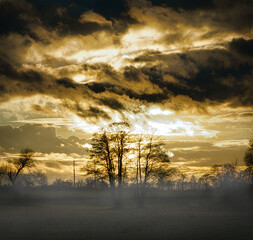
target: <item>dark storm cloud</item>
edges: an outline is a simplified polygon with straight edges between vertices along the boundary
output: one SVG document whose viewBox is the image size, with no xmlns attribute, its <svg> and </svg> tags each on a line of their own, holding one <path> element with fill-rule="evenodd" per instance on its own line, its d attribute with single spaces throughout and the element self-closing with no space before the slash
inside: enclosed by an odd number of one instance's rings
<svg viewBox="0 0 253 240">
<path fill-rule="evenodd" d="M 114 110 L 122 111 L 125 107 L 125 104 L 115 99 L 115 96 L 126 96 L 134 100 L 138 100 L 149 103 L 160 103 L 170 99 L 172 96 L 183 95 L 187 96 L 196 101 L 212 100 L 217 102 L 232 101 L 234 105 L 252 105 L 252 65 L 247 61 L 237 57 L 233 52 L 239 51 L 245 54 L 242 49 L 237 47 L 236 43 L 242 41 L 247 44 L 251 41 L 241 40 L 233 40 L 229 45 L 231 50 L 198 50 L 192 51 L 182 54 L 172 54 L 168 55 L 157 52 L 148 53 L 135 59 L 135 62 L 159 62 L 151 67 L 127 67 L 121 72 L 108 65 L 104 64 L 85 65 L 84 70 L 93 72 L 101 82 L 93 82 L 85 84 L 79 84 L 68 78 L 57 79 L 52 76 L 32 70 L 19 70 L 13 66 L 6 60 L 1 57 L 0 68 L 0 73 L 4 80 L 1 84 L 2 98 L 5 94 L 10 97 L 17 95 L 31 95 L 41 93 L 54 96 L 63 100 L 68 99 L 98 99 L 99 105 L 108 107 Z M 76 104 L 72 104 L 67 108 L 82 118 L 101 118 L 110 119 L 107 113 L 95 106 L 85 109 Z M 157 87 L 157 92 L 150 93 L 136 89 L 134 82 L 141 82 L 144 78 L 143 89 L 148 82 Z M 106 93 L 107 97 L 97 95 Z M 113 93 L 114 97 L 108 97 Z"/>
<path fill-rule="evenodd" d="M 29 36 L 25 35 L 25 36 L 15 33 L 11 33 L 8 35 L 0 35 L 0 44 L 1 46 L 0 51 L 1 63 L 3 60 L 7 61 L 14 66 L 18 67 L 22 65 L 24 56 L 27 52 L 29 48 L 32 44 L 32 40 Z"/>
<path fill-rule="evenodd" d="M 96 63 L 94 64 L 85 64 L 83 65 L 83 69 L 87 72 L 95 72 L 97 75 L 100 81 L 105 81 L 108 79 L 112 80 L 116 80 L 117 81 L 119 77 L 119 73 L 110 65 L 105 63 Z"/>
<path fill-rule="evenodd" d="M 2 92 L 1 96 L 1 100 L 3 101 L 9 98 L 17 96 L 30 96 L 38 94 L 44 94 L 52 96 L 62 100 L 63 101 L 62 105 L 66 107 L 72 112 L 73 112 L 82 118 L 88 119 L 92 118 L 97 119 L 99 118 L 110 119 L 109 115 L 102 110 L 94 106 L 84 109 L 77 103 L 75 101 L 80 100 L 86 99 L 86 100 L 90 99 L 93 93 L 86 87 L 86 85 L 75 83 L 72 79 L 66 78 L 57 79 L 53 76 L 44 73 L 31 70 L 24 71 L 18 69 L 14 67 L 4 59 L 0 58 L 0 66 L 1 86 L 0 91 Z M 43 110 L 36 106 L 31 108 L 37 112 Z M 99 102 L 107 106 L 108 102 Z M 70 104 L 66 104 L 65 102 L 71 102 L 73 101 L 75 102 Z M 50 111 L 45 111 L 48 113 Z M 118 106 L 116 105 L 111 107 Z"/>
<path fill-rule="evenodd" d="M 44 73 L 31 70 L 20 70 L 10 64 L 7 60 L 0 58 L 0 66 L 1 86 L 0 91 L 2 92 L 1 97 L 3 101 L 11 97 L 18 96 L 26 96 L 38 94 L 46 94 L 60 99 L 64 102 L 66 101 L 90 99 L 94 93 L 100 92 L 99 87 L 97 88 L 96 84 L 92 87 L 90 87 L 91 91 L 89 89 L 89 85 L 79 84 L 75 82 L 69 78 L 62 78 L 58 79 L 53 76 Z M 89 108 L 83 109 L 78 103 L 70 104 L 63 103 L 63 105 L 76 114 L 80 117 L 87 119 L 91 118 L 97 119 L 99 118 L 110 119 L 109 115 L 105 112 L 95 106 L 90 106 Z M 123 109 L 123 105 L 118 101 L 112 98 L 103 98 L 98 101 L 100 105 L 106 106 L 112 109 L 116 110 Z M 114 73 L 111 67 L 105 67 L 104 73 L 110 77 L 106 77 L 110 80 Z M 34 110 L 38 112 L 38 107 L 34 108 Z M 92 67 L 97 70 L 97 65 Z M 115 87 L 113 84 L 109 86 Z M 105 91 L 105 87 L 101 90 Z"/>
<path fill-rule="evenodd" d="M 64 7 L 69 7 L 70 9 L 70 14 L 74 17 L 79 17 L 81 13 L 88 9 L 92 9 L 96 12 L 100 13 L 106 17 L 119 17 L 121 13 L 125 10 L 126 5 L 125 4 L 126 0 L 105 0 L 107 1 L 101 0 L 84 0 L 86 1 L 78 0 L 53 0 L 55 1 L 45 0 L 42 1 L 38 0 L 28 0 L 28 2 L 32 3 L 40 8 L 45 9 L 58 8 L 59 6 Z"/>
<path fill-rule="evenodd" d="M 233 53 L 234 50 L 243 52 L 243 48 L 239 50 L 238 40 L 234 40 L 229 45 L 233 51 L 225 50 L 200 50 L 190 51 L 183 54 L 172 54 L 168 55 L 164 54 L 148 54 L 135 58 L 135 62 L 160 62 L 152 67 L 143 67 L 141 70 L 153 84 L 157 84 L 162 89 L 170 92 L 174 95 L 185 95 L 197 101 L 204 101 L 208 99 L 213 101 L 222 102 L 229 100 L 234 101 L 240 105 L 253 105 L 253 98 L 251 93 L 253 86 L 252 80 L 253 70 L 252 64 L 245 59 L 243 60 Z M 247 43 L 249 46 L 249 41 L 243 40 L 239 40 L 242 45 Z M 168 79 L 172 79 L 172 81 L 168 81 Z M 186 67 L 191 65 L 191 68 Z"/>
<path fill-rule="evenodd" d="M 129 81 L 139 82 L 141 78 L 142 78 L 144 77 L 140 75 L 142 75 L 142 72 L 137 69 L 136 68 L 131 66 L 126 66 L 128 67 L 125 67 L 123 72 L 124 78 L 128 80 Z"/>
<path fill-rule="evenodd" d="M 102 98 L 104 99 L 99 99 L 99 103 L 101 103 L 103 105 L 107 106 L 112 109 L 116 110 L 120 110 L 119 111 L 123 109 L 124 109 L 124 107 L 117 99 L 113 98 Z"/>
<path fill-rule="evenodd" d="M 96 71 L 96 77 L 102 82 L 92 82 L 87 84 L 88 88 L 97 93 L 113 93 L 117 95 L 121 96 L 125 95 L 131 99 L 140 100 L 146 102 L 154 102 L 158 103 L 163 101 L 168 98 L 169 91 L 166 88 L 162 91 L 155 91 L 152 89 L 145 89 L 147 82 L 145 78 L 149 78 L 144 72 L 137 68 L 133 67 L 127 67 L 122 70 L 124 71 L 117 71 L 112 67 L 106 64 L 99 64 L 89 65 L 85 64 L 83 68 L 87 71 Z M 122 109 L 122 105 L 116 104 L 114 99 L 111 109 L 119 108 L 117 109 Z M 107 101 L 100 100 L 100 103 L 110 106 Z M 140 87 L 136 87 L 136 82 L 140 82 Z M 155 85 L 159 86 L 156 81 L 151 81 Z M 147 91 L 150 90 L 152 91 L 152 93 Z"/>
<path fill-rule="evenodd" d="M 153 5 L 160 5 L 165 4 L 169 7 L 171 7 L 177 9 L 191 9 L 189 10 L 196 9 L 204 9 L 213 8 L 214 6 L 214 4 L 212 0 L 204 0 L 206 1 L 198 0 L 190 0 L 192 1 L 184 0 L 176 0 L 178 1 L 172 0 L 153 0 L 151 1 Z"/>
<path fill-rule="evenodd" d="M 44 126 L 39 124 L 26 124 L 15 129 L 11 125 L 5 126 L 0 126 L 0 148 L 2 152 L 19 152 L 23 148 L 27 147 L 31 148 L 35 151 L 45 153 L 63 153 L 70 154 L 68 153 L 86 154 L 88 149 L 83 148 L 82 145 L 86 144 L 88 141 L 84 139 L 80 139 L 76 137 L 70 137 L 67 139 L 56 136 L 55 127 Z"/>
<path fill-rule="evenodd" d="M 147 103 L 162 103 L 164 101 L 169 99 L 167 92 L 167 90 L 166 90 L 162 93 L 156 93 L 150 94 L 142 93 L 144 94 L 139 94 L 132 92 L 128 91 L 127 93 L 129 97 L 133 99 L 137 99 L 143 101 Z"/>
<path fill-rule="evenodd" d="M 246 32 L 252 28 L 252 12 L 250 6 L 250 1 L 184 1 L 160 0 L 146 1 L 142 0 L 132 1 L 120 1 L 116 0 L 104 1 L 100 0 L 78 1 L 41 1 L 33 0 L 27 1 L 1 0 L 0 19 L 3 25 L 0 43 L 5 47 L 0 49 L 0 83 L 1 101 L 17 96 L 29 96 L 37 94 L 46 94 L 62 100 L 66 108 L 83 118 L 98 118 L 111 119 L 101 107 L 105 106 L 115 111 L 120 111 L 128 109 L 125 97 L 131 100 L 135 100 L 146 103 L 163 103 L 175 96 L 183 95 L 200 102 L 208 100 L 219 102 L 232 101 L 233 106 L 252 105 L 252 62 L 250 58 L 252 54 L 252 39 L 248 40 L 244 38 L 235 39 L 228 44 L 228 49 L 190 50 L 179 54 L 167 54 L 156 51 L 150 51 L 136 57 L 134 61 L 128 63 L 141 63 L 142 66 L 128 65 L 119 70 L 114 69 L 109 63 L 84 64 L 82 69 L 96 80 L 82 85 L 71 79 L 71 65 L 78 65 L 76 62 L 55 57 L 44 55 L 40 63 L 59 72 L 58 77 L 45 71 L 28 69 L 23 68 L 24 56 L 32 44 L 39 42 L 41 48 L 48 46 L 53 41 L 57 46 L 57 40 L 62 39 L 64 35 L 70 36 L 79 33 L 83 35 L 100 30 L 111 31 L 118 34 L 114 44 L 118 46 L 122 44 L 120 39 L 121 33 L 134 25 L 138 27 L 142 25 L 155 26 L 159 29 L 170 29 L 174 30 L 156 41 L 168 44 L 186 41 L 187 37 L 183 36 L 183 29 L 188 26 L 198 30 L 202 27 L 212 28 L 205 37 L 210 37 L 224 31 Z M 88 12 L 99 19 L 88 18 L 84 21 L 80 21 L 80 16 Z M 100 106 L 94 106 L 90 102 L 86 107 L 82 107 L 79 101 L 93 101 Z M 35 112 L 41 110 L 34 107 Z"/>
<path fill-rule="evenodd" d="M 75 83 L 72 79 L 66 78 L 62 78 L 58 79 L 54 76 L 44 72 L 28 69 L 18 68 L 12 65 L 9 61 L 5 59 L 0 57 L 0 72 L 2 91 L 8 97 L 34 95 L 39 93 L 51 95 L 57 97 L 61 99 L 70 98 L 74 97 L 66 93 L 73 94 L 73 90 L 76 94 L 76 98 L 80 98 L 80 96 L 84 96 L 88 97 L 88 94 L 84 85 Z M 4 98 L 3 94 L 1 97 Z"/>
<path fill-rule="evenodd" d="M 228 45 L 228 49 L 193 50 L 185 53 L 171 54 L 165 54 L 158 52 L 149 52 L 136 58 L 133 62 L 152 63 L 152 66 L 146 66 L 137 68 L 132 66 L 124 68 L 122 72 L 117 72 L 110 66 L 103 64 L 85 65 L 86 70 L 92 69 L 98 71 L 98 76 L 102 76 L 103 82 L 94 82 L 87 85 L 91 90 L 97 93 L 110 92 L 120 95 L 125 95 L 132 99 L 137 99 L 142 101 L 158 103 L 169 99 L 173 96 L 182 95 L 187 96 L 196 101 L 202 102 L 208 100 L 219 102 L 232 101 L 232 106 L 241 105 L 253 106 L 253 101 L 251 92 L 253 87 L 252 80 L 253 65 L 247 59 L 243 59 L 235 53 L 247 54 L 245 49 L 249 49 L 248 54 L 251 55 L 251 40 L 235 39 Z M 152 93 L 139 92 L 134 85 L 129 85 L 133 88 L 128 87 L 129 82 L 139 82 L 144 79 L 143 89 L 148 81 L 152 83 L 153 86 L 157 86 L 160 92 Z"/>
<path fill-rule="evenodd" d="M 164 92 L 160 93 L 153 93 L 137 92 L 133 89 L 125 88 L 121 86 L 117 86 L 107 83 L 90 83 L 92 84 L 88 84 L 88 87 L 97 93 L 111 92 L 120 96 L 125 95 L 134 100 L 139 100 L 148 103 L 160 103 L 164 101 L 164 100 L 168 100 L 168 92 L 170 92 L 166 89 L 164 89 Z M 109 106 L 113 109 L 122 109 L 118 107 L 122 105 L 120 105 L 117 107 L 118 103 L 115 106 L 115 103 L 111 105 L 106 101 L 100 100 L 99 102 L 107 106 Z"/>
<path fill-rule="evenodd" d="M 112 84 L 108 83 L 99 83 L 95 82 L 93 83 L 89 83 L 88 82 L 87 87 L 90 89 L 94 92 L 97 93 L 101 93 L 106 91 L 107 90 L 113 91 L 112 90 L 116 87 Z"/>
<path fill-rule="evenodd" d="M 61 32 L 62 24 L 59 24 L 55 29 L 47 23 L 43 17 L 40 10 L 35 5 L 30 3 L 25 0 L 2 0 L 0 3 L 1 4 L 0 11 L 0 21 L 1 27 L 0 34 L 3 36 L 13 33 L 28 37 L 34 40 L 42 43 L 47 44 L 51 43 L 53 39 L 57 38 L 57 35 Z"/>
<path fill-rule="evenodd" d="M 33 83 L 37 82 L 38 83 L 42 83 L 45 79 L 45 75 L 37 71 L 32 70 L 28 70 L 24 71 L 23 70 L 19 71 L 6 60 L 0 57 L 0 74 L 14 80 L 25 82 Z"/>
<path fill-rule="evenodd" d="M 201 26 L 205 24 L 213 27 L 213 33 L 226 30 L 235 30 L 239 32 L 250 30 L 253 18 L 252 14 L 250 1 L 201 1 L 197 0 L 191 1 L 182 0 L 178 1 L 168 0 L 157 0 L 149 1 L 139 0 L 135 1 L 117 0 L 96 0 L 82 1 L 78 0 L 70 1 L 43 1 L 31 0 L 27 1 L 23 0 L 1 0 L 0 21 L 2 23 L 1 32 L 5 34 L 12 32 L 23 34 L 27 34 L 36 41 L 41 41 L 46 44 L 50 43 L 52 39 L 57 35 L 61 36 L 68 34 L 80 34 L 85 35 L 96 31 L 103 30 L 114 32 L 119 34 L 126 31 L 135 21 L 140 21 L 141 15 L 146 15 L 146 21 L 151 17 L 157 19 L 163 26 L 163 22 L 168 25 L 172 26 L 172 19 L 169 15 L 175 18 L 175 28 L 179 20 L 184 25 Z M 92 11 L 113 22 L 113 26 L 107 25 L 102 25 L 95 22 L 88 22 L 82 23 L 79 21 L 82 14 L 88 11 Z M 135 16 L 133 8 L 140 9 L 142 14 Z M 36 31 L 36 28 L 40 28 L 44 31 Z M 130 14 L 127 13 L 130 8 Z"/>
<path fill-rule="evenodd" d="M 56 80 L 57 84 L 64 86 L 66 88 L 71 88 L 75 89 L 78 85 L 75 83 L 74 82 L 72 79 L 66 78 L 60 78 L 62 79 L 58 79 Z"/>
<path fill-rule="evenodd" d="M 159 4 L 159 0 L 156 4 L 149 1 L 139 0 L 137 1 L 130 1 L 130 6 L 129 15 L 134 19 L 144 26 L 154 27 L 162 32 L 168 30 L 166 36 L 161 39 L 157 39 L 157 42 L 167 43 L 167 45 L 176 44 L 180 48 L 183 46 L 190 46 L 196 36 L 194 36 L 195 31 L 199 32 L 198 38 L 204 41 L 209 39 L 213 39 L 216 37 L 222 39 L 220 35 L 229 34 L 244 34 L 249 36 L 252 28 L 253 17 L 252 10 L 252 1 L 213 1 L 213 4 L 209 1 L 202 1 L 203 4 L 197 3 L 200 1 L 173 1 L 164 1 L 166 4 Z"/>
<path fill-rule="evenodd" d="M 53 39 L 57 35 L 68 34 L 70 31 L 70 27 L 69 25 L 73 22 L 71 29 L 74 33 L 87 32 L 92 32 L 92 28 L 93 26 L 89 26 L 89 29 L 83 27 L 77 20 L 70 18 L 66 12 L 64 19 L 60 16 L 56 6 L 49 8 L 42 9 L 37 5 L 28 2 L 24 0 L 4 0 L 0 2 L 1 5 L 0 10 L 0 18 L 1 28 L 0 33 L 4 35 L 15 32 L 15 33 L 23 35 L 27 35 L 36 41 L 39 41 L 45 44 L 49 44 Z"/>
<path fill-rule="evenodd" d="M 0 58 L 0 73 L 1 83 L 4 91 L 0 99 L 3 100 L 7 99 L 10 97 L 18 96 L 33 95 L 37 93 L 46 93 L 50 92 L 48 88 L 52 88 L 53 82 L 54 77 L 44 73 L 37 71 L 33 70 L 29 70 L 19 69 L 15 67 L 5 59 Z"/>
<path fill-rule="evenodd" d="M 221 31 L 223 29 L 229 29 L 234 30 L 240 32 L 250 31 L 252 27 L 252 23 L 253 19 L 252 9 L 253 5 L 251 0 L 242 0 L 244 1 L 238 0 L 213 0 L 215 7 L 212 12 L 213 12 L 212 17 L 209 18 L 212 20 L 212 26 L 218 25 L 217 26 L 218 29 L 220 24 Z"/>
<path fill-rule="evenodd" d="M 151 67 L 140 67 L 142 68 L 126 67 L 121 76 L 110 68 L 105 70 L 99 70 L 106 72 L 107 78 L 107 82 L 103 83 L 92 83 L 88 84 L 89 88 L 97 93 L 110 92 L 121 95 L 125 94 L 131 99 L 136 99 L 148 102 L 153 102 L 155 103 L 170 99 L 171 96 L 184 95 L 189 97 L 196 101 L 202 102 L 208 100 L 219 102 L 232 101 L 232 105 L 248 105 L 252 106 L 253 102 L 252 95 L 252 64 L 248 61 L 234 54 L 234 50 L 238 51 L 240 49 L 235 49 L 235 44 L 238 41 L 249 44 L 247 40 L 233 40 L 229 45 L 231 50 L 195 50 L 182 54 L 170 54 L 168 55 L 160 53 L 148 53 L 135 59 L 136 62 L 160 62 Z M 140 76 L 158 87 L 163 92 L 149 94 L 142 92 L 138 92 L 134 87 L 130 89 L 127 86 L 128 81 L 140 81 Z M 113 83 L 115 76 L 120 76 L 121 81 L 119 85 L 110 83 L 110 75 Z M 98 65 L 89 67 L 98 70 Z"/>
<path fill-rule="evenodd" d="M 96 119 L 100 117 L 104 118 L 105 119 L 110 120 L 111 118 L 106 112 L 96 107 L 91 107 L 93 106 L 89 107 L 85 112 L 82 113 L 82 111 L 80 116 L 83 116 L 85 118 L 89 117 L 96 118 Z"/>
<path fill-rule="evenodd" d="M 2 93 L 0 97 L 0 101 L 4 101 L 12 97 L 19 96 L 29 96 L 40 93 L 45 93 L 51 95 L 57 94 L 56 90 L 54 94 L 52 89 L 55 89 L 54 84 L 54 77 L 39 71 L 29 69 L 27 70 L 23 69 L 19 69 L 12 65 L 9 61 L 5 59 L 0 57 L 0 77 L 2 89 Z"/>
<path fill-rule="evenodd" d="M 206 1 L 200 0 L 190 0 L 192 1 L 186 0 L 149 0 L 148 2 L 152 3 L 153 6 L 165 5 L 172 8 L 177 9 L 193 10 L 196 9 L 203 9 L 207 10 L 208 9 L 213 9 L 219 7 L 230 7 L 239 4 L 249 4 L 252 2 L 249 0 L 204 0 Z M 139 4 L 146 2 L 142 0 L 132 0 L 132 2 L 139 2 Z"/>
<path fill-rule="evenodd" d="M 125 31 L 127 28 L 127 23 L 133 21 L 127 14 L 121 14 L 126 11 L 126 1 L 122 0 L 110 0 L 106 1 L 100 0 L 92 1 L 94 0 L 84 1 L 75 0 L 73 1 L 58 1 L 14 0 L 1 0 L 0 17 L 0 22 L 3 23 L 3 27 L 0 32 L 6 34 L 10 32 L 16 32 L 22 34 L 27 34 L 32 38 L 38 41 L 41 41 L 46 44 L 50 42 L 51 38 L 42 38 L 40 34 L 38 34 L 33 30 L 37 27 L 42 27 L 48 31 L 56 31 L 60 36 L 68 34 L 80 34 L 84 35 L 101 30 L 121 32 Z M 88 22 L 82 23 L 78 20 L 84 12 L 92 10 L 98 14 L 110 20 L 116 19 L 122 19 L 122 21 L 118 21 L 114 25 L 115 29 L 113 30 L 109 25 L 101 25 L 94 22 Z"/>
<path fill-rule="evenodd" d="M 35 104 L 31 106 L 31 109 L 36 112 L 39 113 L 45 114 L 48 115 L 53 115 L 54 113 L 52 109 L 53 108 L 51 108 L 47 106 L 44 107 L 43 105 L 43 107 L 37 104 Z"/>
<path fill-rule="evenodd" d="M 67 101 L 64 103 L 64 107 L 65 107 L 78 116 L 89 121 L 93 121 L 98 119 L 101 118 L 108 120 L 110 120 L 111 119 L 109 115 L 104 111 L 94 106 L 91 106 L 87 108 L 83 107 L 78 103 L 77 102 L 73 103 L 69 101 Z"/>
<path fill-rule="evenodd" d="M 242 38 L 238 38 L 240 39 L 233 39 L 229 44 L 229 46 L 231 50 L 236 52 L 246 57 L 251 57 L 251 61 L 252 60 L 253 54 L 253 39 L 246 40 Z"/>
<path fill-rule="evenodd" d="M 1 28 L 0 32 L 3 34 L 8 34 L 6 33 L 13 32 L 26 33 L 27 31 L 27 25 L 28 21 L 24 17 L 24 15 L 29 15 L 35 10 L 32 4 L 30 4 L 25 1 L 19 1 L 15 0 L 11 1 L 5 0 L 4 1 L 0 1 L 0 16 Z"/>
</svg>

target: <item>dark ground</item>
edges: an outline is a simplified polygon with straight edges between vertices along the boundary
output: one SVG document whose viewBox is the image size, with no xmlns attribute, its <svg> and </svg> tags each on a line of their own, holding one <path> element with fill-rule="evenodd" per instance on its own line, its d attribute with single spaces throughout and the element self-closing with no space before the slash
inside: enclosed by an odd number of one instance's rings
<svg viewBox="0 0 253 240">
<path fill-rule="evenodd" d="M 132 191 L 125 193 L 124 208 L 119 210 L 112 209 L 108 193 L 104 192 L 53 191 L 12 192 L 2 191 L 0 198 L 0 240 L 12 240 L 31 239 L 35 240 L 46 239 L 68 240 L 83 239 L 91 240 L 94 239 L 109 239 L 107 240 L 122 239 L 170 239 L 174 240 L 183 239 L 210 239 L 217 240 L 222 239 L 231 240 L 235 239 L 240 240 L 244 240 L 253 239 L 253 198 L 251 193 L 242 191 L 224 192 L 153 192 L 148 194 L 145 209 L 136 209 Z"/>
</svg>

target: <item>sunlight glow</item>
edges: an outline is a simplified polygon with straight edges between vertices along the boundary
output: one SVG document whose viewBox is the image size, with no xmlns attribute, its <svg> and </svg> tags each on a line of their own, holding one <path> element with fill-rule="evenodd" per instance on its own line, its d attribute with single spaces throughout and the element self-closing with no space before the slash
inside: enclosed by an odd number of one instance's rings
<svg viewBox="0 0 253 240">
<path fill-rule="evenodd" d="M 80 82 L 79 83 L 84 81 L 86 79 L 84 75 L 78 74 L 74 76 L 73 78 L 76 82 Z"/>
<path fill-rule="evenodd" d="M 154 28 L 148 27 L 144 27 L 142 28 L 136 28 L 138 29 L 130 28 L 128 31 L 122 38 L 122 45 L 126 48 L 133 50 L 149 49 L 152 50 L 163 50 L 163 46 L 160 44 L 156 42 L 156 40 L 162 37 L 164 33 L 161 32 Z"/>
<path fill-rule="evenodd" d="M 86 121 L 77 116 L 73 116 L 74 125 L 73 126 L 74 128 L 78 128 L 88 133 L 95 133 L 97 130 L 98 132 L 99 126 L 92 124 L 87 123 Z"/>
<path fill-rule="evenodd" d="M 81 146 L 84 148 L 91 149 L 92 147 L 92 145 L 87 143 Z"/>
<path fill-rule="evenodd" d="M 147 114 L 152 115 L 164 115 L 166 116 L 171 115 L 175 112 L 168 110 L 163 110 L 158 107 L 152 107 L 148 110 Z"/>
<path fill-rule="evenodd" d="M 170 151 L 168 151 L 168 156 L 170 157 L 174 157 L 174 153 Z"/>
<path fill-rule="evenodd" d="M 184 121 L 179 119 L 175 119 L 173 120 L 164 122 L 154 121 L 155 120 L 148 121 L 148 123 L 154 130 L 155 128 L 155 133 L 156 135 L 165 136 L 202 136 L 206 138 L 214 137 L 217 133 L 217 131 L 207 130 L 204 129 L 198 125 L 194 124 L 195 123 Z"/>
</svg>

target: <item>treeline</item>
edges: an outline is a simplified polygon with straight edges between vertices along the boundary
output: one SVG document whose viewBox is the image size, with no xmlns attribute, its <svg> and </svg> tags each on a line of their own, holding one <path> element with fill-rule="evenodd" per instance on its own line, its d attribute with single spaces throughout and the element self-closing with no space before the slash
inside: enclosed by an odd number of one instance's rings
<svg viewBox="0 0 253 240">
<path fill-rule="evenodd" d="M 165 177 L 162 175 L 153 176 L 148 182 L 146 187 L 150 190 L 156 190 L 167 191 L 174 190 L 176 191 L 199 190 L 235 189 L 247 186 L 251 186 L 253 183 L 253 172 L 251 167 L 248 167 L 243 170 L 239 170 L 235 164 L 227 163 L 222 165 L 216 165 L 212 166 L 209 172 L 199 177 L 193 176 L 187 176 L 179 171 L 175 171 L 172 177 Z M 110 186 L 108 180 L 106 178 L 98 178 L 94 176 L 83 177 L 75 182 L 75 186 L 74 188 L 73 180 L 58 178 L 49 184 L 46 174 L 39 172 L 31 172 L 33 173 L 20 174 L 15 183 L 15 187 L 20 188 L 48 189 L 63 190 L 74 190 L 72 189 L 83 191 L 101 191 L 108 190 Z M 135 179 L 129 177 L 124 179 L 122 189 L 135 189 L 136 187 Z M 0 186 L 4 187 L 5 186 L 10 187 L 11 185 L 7 178 L 1 177 Z"/>
<path fill-rule="evenodd" d="M 249 141 L 249 146 L 244 159 L 247 167 L 243 170 L 239 170 L 236 164 L 229 163 L 221 165 L 214 165 L 209 172 L 198 178 L 193 175 L 190 177 L 180 171 L 180 169 L 171 167 L 170 162 L 170 155 L 165 143 L 152 134 L 134 134 L 131 129 L 129 123 L 122 123 L 113 123 L 94 135 L 91 141 L 90 160 L 82 167 L 83 179 L 73 183 L 69 180 L 57 179 L 49 186 L 46 176 L 41 173 L 35 173 L 23 174 L 23 169 L 32 167 L 35 163 L 33 159 L 33 151 L 28 148 L 22 150 L 18 159 L 14 160 L 8 164 L 0 166 L 0 179 L 2 185 L 9 183 L 14 186 L 37 188 L 72 189 L 89 190 L 109 190 L 113 203 L 116 208 L 121 207 L 122 203 L 122 192 L 126 189 L 132 189 L 135 194 L 136 202 L 138 207 L 143 208 L 147 190 L 181 190 L 179 191 L 192 190 L 227 189 L 233 189 L 253 184 L 253 141 Z"/>
</svg>

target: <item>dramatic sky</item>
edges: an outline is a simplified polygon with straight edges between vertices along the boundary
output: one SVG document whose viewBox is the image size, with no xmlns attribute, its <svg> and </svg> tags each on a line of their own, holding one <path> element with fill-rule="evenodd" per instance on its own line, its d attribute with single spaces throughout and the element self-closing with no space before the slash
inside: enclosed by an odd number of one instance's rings
<svg viewBox="0 0 253 240">
<path fill-rule="evenodd" d="M 0 0 L 0 157 L 2 162 L 16 156 L 22 147 L 31 147 L 36 151 L 37 167 L 52 177 L 71 176 L 70 160 L 77 159 L 80 167 L 87 158 L 90 136 L 101 127 L 113 122 L 130 121 L 136 134 L 151 131 L 166 141 L 166 147 L 170 152 L 172 164 L 188 172 L 200 171 L 215 164 L 238 161 L 239 165 L 243 165 L 243 156 L 249 140 L 253 137 L 253 6 L 251 0 L 151 0 L 83 0 Z"/>
</svg>

